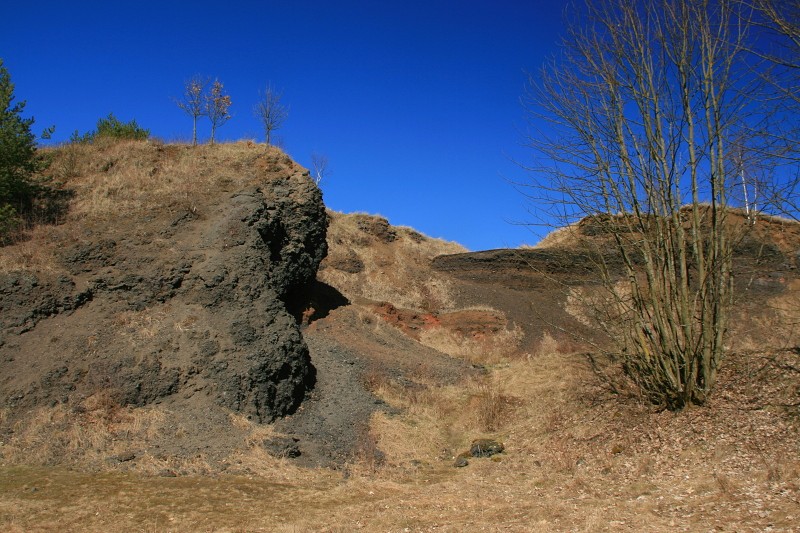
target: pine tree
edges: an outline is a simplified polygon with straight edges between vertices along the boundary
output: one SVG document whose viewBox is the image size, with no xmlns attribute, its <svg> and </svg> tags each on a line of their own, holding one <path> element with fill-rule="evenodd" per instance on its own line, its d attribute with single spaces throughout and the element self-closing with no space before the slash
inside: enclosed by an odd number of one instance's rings
<svg viewBox="0 0 800 533">
<path fill-rule="evenodd" d="M 0 241 L 19 221 L 19 214 L 30 206 L 33 194 L 33 187 L 30 181 L 31 176 L 38 168 L 36 153 L 36 137 L 31 130 L 34 119 L 21 117 L 25 105 L 24 101 L 14 103 L 14 85 L 0 58 Z"/>
</svg>

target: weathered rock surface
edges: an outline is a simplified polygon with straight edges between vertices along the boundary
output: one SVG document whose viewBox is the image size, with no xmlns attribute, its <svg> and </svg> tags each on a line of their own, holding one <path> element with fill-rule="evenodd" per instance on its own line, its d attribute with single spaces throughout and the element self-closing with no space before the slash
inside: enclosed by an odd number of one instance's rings
<svg viewBox="0 0 800 533">
<path fill-rule="evenodd" d="M 222 180 L 218 189 L 208 191 L 199 207 L 181 212 L 156 206 L 146 215 L 87 223 L 57 250 L 52 276 L 46 272 L 8 272 L 0 274 L 0 406 L 15 412 L 40 405 L 77 402 L 99 391 L 109 391 L 118 404 L 141 406 L 153 403 L 194 401 L 229 408 L 262 423 L 293 412 L 314 383 L 315 373 L 297 323 L 286 304 L 315 279 L 317 268 L 326 254 L 326 216 L 320 192 L 301 168 L 290 164 L 268 173 L 255 166 L 239 170 L 248 175 L 247 185 L 233 190 L 230 180 Z"/>
</svg>

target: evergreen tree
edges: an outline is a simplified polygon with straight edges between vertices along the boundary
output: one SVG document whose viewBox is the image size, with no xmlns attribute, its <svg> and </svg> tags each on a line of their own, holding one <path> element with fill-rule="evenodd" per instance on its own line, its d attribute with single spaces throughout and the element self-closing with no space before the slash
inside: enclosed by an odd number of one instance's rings
<svg viewBox="0 0 800 533">
<path fill-rule="evenodd" d="M 7 71 L 3 66 L 3 62 L 0 58 L 0 204 L 12 204 L 24 199 L 31 189 L 27 178 L 36 170 L 36 152 L 35 135 L 31 132 L 31 128 L 34 118 L 25 119 L 20 116 L 25 106 L 24 101 L 14 104 L 14 86 Z"/>
<path fill-rule="evenodd" d="M 5 234 L 18 223 L 18 215 L 30 205 L 33 194 L 33 187 L 29 179 L 38 167 L 38 161 L 36 155 L 36 138 L 31 129 L 34 119 L 21 117 L 25 105 L 24 101 L 14 103 L 14 85 L 0 58 L 0 241 Z"/>
</svg>

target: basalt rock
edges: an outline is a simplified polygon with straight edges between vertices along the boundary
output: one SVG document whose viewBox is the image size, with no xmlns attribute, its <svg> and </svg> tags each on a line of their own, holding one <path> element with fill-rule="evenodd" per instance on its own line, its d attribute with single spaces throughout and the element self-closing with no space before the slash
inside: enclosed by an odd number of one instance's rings
<svg viewBox="0 0 800 533">
<path fill-rule="evenodd" d="M 168 402 L 192 402 L 225 407 L 264 423 L 294 411 L 315 382 L 315 372 L 297 322 L 285 303 L 314 281 L 319 264 L 327 253 L 326 238 L 327 218 L 319 189 L 302 169 L 292 164 L 271 167 L 256 157 L 233 166 L 243 178 L 218 180 L 194 200 L 197 204 L 176 213 L 174 205 L 154 205 L 147 213 L 121 214 L 115 219 L 83 223 L 73 239 L 58 245 L 51 270 L 0 272 L 0 406 L 22 414 L 28 408 L 59 403 L 76 404 L 103 390 L 116 404 L 137 406 Z"/>
</svg>

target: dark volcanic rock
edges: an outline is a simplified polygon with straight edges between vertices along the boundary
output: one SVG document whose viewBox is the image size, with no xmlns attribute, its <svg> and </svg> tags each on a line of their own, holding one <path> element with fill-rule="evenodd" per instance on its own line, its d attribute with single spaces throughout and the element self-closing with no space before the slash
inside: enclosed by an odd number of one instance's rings
<svg viewBox="0 0 800 533">
<path fill-rule="evenodd" d="M 469 465 L 468 458 L 474 458 L 489 457 L 504 452 L 504 446 L 501 442 L 491 439 L 475 439 L 472 443 L 469 450 L 461 453 L 457 456 L 453 464 L 454 467 L 461 468 Z"/>
<path fill-rule="evenodd" d="M 385 218 L 366 215 L 357 215 L 356 223 L 359 230 L 367 234 L 375 237 L 379 240 L 385 243 L 389 243 L 394 241 L 398 238 L 396 231 Z"/>
<path fill-rule="evenodd" d="M 453 464 L 453 466 L 457 468 L 461 468 L 465 467 L 469 465 L 468 459 L 472 456 L 467 452 L 463 452 L 457 456 Z"/>
<path fill-rule="evenodd" d="M 0 330 L 9 333 L 23 333 L 35 327 L 40 320 L 60 313 L 73 311 L 92 299 L 93 295 L 92 289 L 76 290 L 74 282 L 65 276 L 55 279 L 43 280 L 29 272 L 12 272 L 7 274 L 0 274 Z"/>
<path fill-rule="evenodd" d="M 190 216 L 176 215 L 171 207 L 155 207 L 146 215 L 92 225 L 57 252 L 56 276 L 15 271 L 0 276 L 0 405 L 20 409 L 62 402 L 75 402 L 104 390 L 119 404 L 136 406 L 195 398 L 237 411 L 263 423 L 295 411 L 316 378 L 297 320 L 287 310 L 286 299 L 296 299 L 313 280 L 326 251 L 327 217 L 319 190 L 304 172 L 291 166 L 283 172 L 262 171 L 257 162 L 245 170 L 251 184 L 238 191 L 208 190 L 198 211 Z"/>
<path fill-rule="evenodd" d="M 216 353 L 217 364 L 201 370 L 201 377 L 215 383 L 219 404 L 255 417 L 258 421 L 270 421 L 295 409 L 314 380 L 314 374 L 306 347 L 295 320 L 287 311 L 284 299 L 288 293 L 310 283 L 326 251 L 325 233 L 327 220 L 318 190 L 308 180 L 280 181 L 274 188 L 250 188 L 232 195 L 223 219 L 216 223 L 207 236 L 207 244 L 220 251 L 198 264 L 186 281 L 190 288 L 185 296 L 186 300 L 207 307 L 218 319 L 218 326 L 228 333 L 235 355 Z M 209 352 L 207 340 L 202 346 Z"/>
<path fill-rule="evenodd" d="M 589 255 L 571 250 L 553 249 L 501 249 L 439 256 L 433 259 L 432 265 L 435 270 L 445 272 L 458 278 L 479 283 L 493 284 L 501 278 L 507 286 L 523 290 L 539 288 L 544 285 L 552 285 L 554 279 L 566 284 L 581 284 L 588 278 L 598 276 L 598 262 Z M 608 265 L 613 267 L 619 261 L 610 255 L 606 260 Z"/>
</svg>

